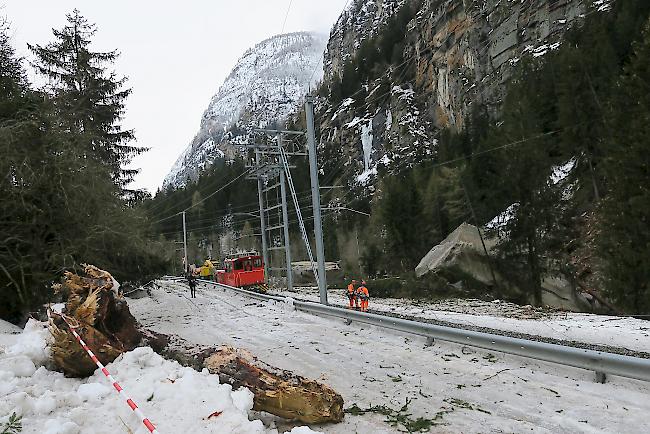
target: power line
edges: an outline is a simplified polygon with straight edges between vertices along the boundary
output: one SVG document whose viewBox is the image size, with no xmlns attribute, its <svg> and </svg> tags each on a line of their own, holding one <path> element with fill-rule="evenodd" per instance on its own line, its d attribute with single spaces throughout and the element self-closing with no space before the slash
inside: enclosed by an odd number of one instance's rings
<svg viewBox="0 0 650 434">
<path fill-rule="evenodd" d="M 280 34 L 283 34 L 287 20 L 291 7 L 292 4 L 292 0 L 290 0 L 289 3 L 284 19 L 284 20 Z"/>
<path fill-rule="evenodd" d="M 148 211 L 153 216 L 167 214 L 170 210 L 161 211 L 169 201 L 173 199 L 176 202 L 171 205 L 171 209 L 181 206 L 187 201 L 191 201 L 191 196 L 186 196 L 179 198 L 171 196 L 159 200 L 160 202 L 151 207 Z M 220 183 L 224 181 L 226 177 L 222 176 L 212 180 L 203 185 L 196 183 L 197 187 L 195 191 L 197 191 L 202 194 L 211 189 L 215 187 Z"/>
<path fill-rule="evenodd" d="M 209 198 L 215 195 L 229 186 L 250 172 L 250 170 L 247 170 L 230 181 L 212 193 L 196 203 L 188 207 L 181 211 L 169 216 L 151 223 L 152 225 L 169 219 L 173 217 L 177 216 L 190 209 L 202 203 Z"/>
</svg>

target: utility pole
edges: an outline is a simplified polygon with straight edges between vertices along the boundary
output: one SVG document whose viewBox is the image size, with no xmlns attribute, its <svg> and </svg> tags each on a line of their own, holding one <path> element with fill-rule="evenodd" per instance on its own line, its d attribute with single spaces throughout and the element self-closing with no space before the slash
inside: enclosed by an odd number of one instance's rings
<svg viewBox="0 0 650 434">
<path fill-rule="evenodd" d="M 184 256 L 184 274 L 187 274 L 188 269 L 189 265 L 188 262 L 187 247 L 186 226 L 186 213 L 184 210 L 182 213 L 183 230 L 183 234 Z"/>
<path fill-rule="evenodd" d="M 320 192 L 318 176 L 317 155 L 316 150 L 314 120 L 314 109 L 313 96 L 306 96 L 305 105 L 307 129 L 307 136 L 309 160 L 314 221 L 314 227 L 319 280 L 320 303 L 328 305 L 327 294 L 327 284 L 326 279 L 324 251 L 320 201 Z"/>
<path fill-rule="evenodd" d="M 264 271 L 265 282 L 268 283 L 268 269 L 269 265 L 268 260 L 268 248 L 266 234 L 266 230 L 265 211 L 263 193 L 263 186 L 264 188 L 262 177 L 257 176 L 258 188 L 259 205 L 260 213 L 261 230 L 262 244 L 262 248 L 264 267 L 265 273 Z M 259 166 L 260 162 L 260 153 L 258 149 L 255 149 L 256 164 Z"/>
<path fill-rule="evenodd" d="M 281 195 L 284 232 L 284 240 L 287 276 L 287 287 L 289 291 L 293 291 L 293 285 L 292 262 L 290 249 L 289 230 L 289 225 L 287 204 L 286 195 L 285 176 L 284 169 L 280 169 L 280 183 Z"/>
</svg>

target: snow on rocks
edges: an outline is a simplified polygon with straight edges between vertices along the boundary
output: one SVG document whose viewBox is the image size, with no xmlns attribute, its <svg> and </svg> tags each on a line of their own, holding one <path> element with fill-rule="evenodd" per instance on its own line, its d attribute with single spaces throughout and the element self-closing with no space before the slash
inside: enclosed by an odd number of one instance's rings
<svg viewBox="0 0 650 434">
<path fill-rule="evenodd" d="M 593 2 L 592 7 L 599 11 L 600 12 L 606 12 L 610 10 L 611 10 L 611 6 L 612 0 L 597 0 Z"/>
<path fill-rule="evenodd" d="M 574 157 L 569 160 L 565 163 L 561 165 L 555 166 L 552 168 L 552 172 L 550 176 L 549 181 L 554 185 L 555 185 L 563 181 L 568 177 L 571 172 L 575 167 L 578 160 Z"/>
<path fill-rule="evenodd" d="M 21 334 L 3 352 L 0 347 L 0 427 L 13 412 L 22 416 L 23 433 L 68 434 L 90 433 L 105 434 L 129 431 L 138 434 L 148 432 L 126 404 L 107 382 L 99 369 L 91 377 L 82 380 L 69 378 L 47 369 L 49 333 L 45 323 L 30 320 Z M 107 367 L 161 433 L 278 433 L 275 429 L 268 431 L 260 420 L 249 420 L 248 414 L 253 406 L 253 395 L 247 388 L 233 391 L 230 385 L 220 384 L 218 376 L 211 374 L 205 369 L 201 372 L 164 359 L 148 347 L 141 347 L 120 356 Z M 0 321 L 0 336 L 12 333 L 13 328 Z M 314 433 L 308 428 L 302 428 L 296 433 Z"/>
<path fill-rule="evenodd" d="M 507 224 L 515 217 L 519 204 L 518 202 L 512 204 L 502 212 L 493 218 L 492 220 L 485 224 L 485 229 L 490 230 L 498 231 L 502 231 Z"/>
</svg>

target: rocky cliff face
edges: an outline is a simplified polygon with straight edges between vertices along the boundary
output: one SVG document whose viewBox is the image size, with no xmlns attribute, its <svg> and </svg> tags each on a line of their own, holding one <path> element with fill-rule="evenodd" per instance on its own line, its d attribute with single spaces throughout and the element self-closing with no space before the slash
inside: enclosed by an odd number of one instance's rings
<svg viewBox="0 0 650 434">
<path fill-rule="evenodd" d="M 245 143 L 252 128 L 262 128 L 281 121 L 296 111 L 299 103 L 311 87 L 322 78 L 321 62 L 326 40 L 324 36 L 306 32 L 300 32 L 275 36 L 259 43 L 244 53 L 211 101 L 201 120 L 199 131 L 178 159 L 164 181 L 164 187 L 170 186 L 177 187 L 184 185 L 188 180 L 194 180 L 218 158 L 234 158 L 237 154 L 237 144 Z"/>
<path fill-rule="evenodd" d="M 444 127 L 461 128 L 473 104 L 485 105 L 491 115 L 497 115 L 506 83 L 523 56 L 538 57 L 560 46 L 564 32 L 571 26 L 578 25 L 584 14 L 604 12 L 609 8 L 607 1 L 559 0 L 357 0 L 341 17 L 332 29 L 324 60 L 326 85 L 341 76 L 345 63 L 355 56 L 362 40 L 383 34 L 382 25 L 405 6 L 411 7 L 414 13 L 404 31 L 402 63 L 388 65 L 385 73 L 378 78 L 364 83 L 362 96 L 352 95 L 341 103 L 333 103 L 331 97 L 321 99 L 321 138 L 326 155 L 339 155 L 334 161 L 328 157 L 325 170 L 335 170 L 337 165 L 346 167 L 349 184 L 371 185 L 380 165 L 394 171 L 434 155 L 437 132 Z"/>
<path fill-rule="evenodd" d="M 341 75 L 344 63 L 355 54 L 362 41 L 377 34 L 391 16 L 404 4 L 406 0 L 355 0 L 352 5 L 341 14 L 331 31 L 324 58 L 323 68 L 326 77 L 330 77 L 334 74 Z"/>
</svg>

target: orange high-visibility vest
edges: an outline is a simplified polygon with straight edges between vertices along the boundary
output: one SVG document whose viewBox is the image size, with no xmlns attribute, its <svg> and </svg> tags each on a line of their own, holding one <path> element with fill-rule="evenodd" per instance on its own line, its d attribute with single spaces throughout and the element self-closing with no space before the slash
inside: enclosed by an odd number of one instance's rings
<svg viewBox="0 0 650 434">
<path fill-rule="evenodd" d="M 351 283 L 350 285 L 349 283 L 347 290 L 349 295 L 354 295 L 355 291 L 354 285 Z"/>
<path fill-rule="evenodd" d="M 364 286 L 360 286 L 358 290 L 360 294 L 361 295 L 365 296 L 367 298 L 369 297 L 369 293 L 368 289 Z"/>
</svg>

